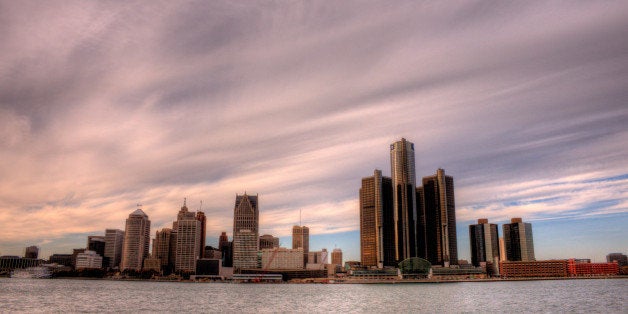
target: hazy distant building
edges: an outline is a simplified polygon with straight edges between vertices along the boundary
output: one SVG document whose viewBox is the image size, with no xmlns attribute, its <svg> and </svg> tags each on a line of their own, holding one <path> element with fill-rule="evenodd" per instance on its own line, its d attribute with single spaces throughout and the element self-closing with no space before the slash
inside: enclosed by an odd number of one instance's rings
<svg viewBox="0 0 628 314">
<path fill-rule="evenodd" d="M 392 194 L 394 213 L 395 247 L 395 261 L 401 261 L 411 257 L 415 257 L 417 252 L 416 241 L 416 219 L 417 215 L 416 202 L 416 184 L 414 144 L 404 138 L 390 145 Z"/>
<path fill-rule="evenodd" d="M 532 227 L 530 223 L 524 223 L 521 218 L 512 218 L 510 224 L 503 224 L 503 235 L 507 261 L 535 261 L 534 246 L 533 244 Z"/>
<path fill-rule="evenodd" d="M 196 269 L 196 260 L 200 258 L 201 247 L 201 240 L 202 224 L 194 212 L 189 212 L 185 201 L 178 214 L 177 225 L 176 253 L 175 268 L 175 272 L 182 272 L 193 273 Z"/>
<path fill-rule="evenodd" d="M 425 216 L 426 250 L 427 255 L 426 258 L 432 265 L 457 265 L 458 260 L 457 249 L 456 221 L 455 210 L 454 184 L 453 177 L 445 175 L 445 171 L 439 168 L 434 176 L 423 177 L 424 209 Z"/>
<path fill-rule="evenodd" d="M 233 266 L 235 269 L 254 268 L 258 267 L 257 253 L 259 248 L 258 244 L 259 236 L 259 219 L 258 196 L 251 196 L 246 194 L 242 195 L 236 195 L 236 200 L 234 209 L 233 238 Z"/>
<path fill-rule="evenodd" d="M 620 267 L 624 266 L 628 266 L 628 256 L 624 254 L 620 253 L 611 253 L 606 256 L 607 262 L 608 263 L 617 262 L 619 266 Z"/>
<path fill-rule="evenodd" d="M 359 191 L 360 221 L 360 239 L 361 263 L 365 266 L 377 266 L 379 267 L 396 265 L 396 256 L 395 233 L 394 214 L 392 194 L 392 183 L 391 178 L 383 177 L 381 170 L 374 170 L 374 175 L 369 177 L 362 178 L 362 184 Z"/>
<path fill-rule="evenodd" d="M 150 234 L 150 221 L 147 215 L 142 210 L 138 208 L 126 219 L 125 234 L 121 266 L 121 270 L 132 270 L 141 271 L 143 264 L 143 259 L 149 256 Z"/>
<path fill-rule="evenodd" d="M 259 237 L 259 246 L 260 250 L 267 248 L 272 248 L 279 247 L 279 238 L 268 234 L 266 234 Z"/>
<path fill-rule="evenodd" d="M 97 252 L 89 250 L 85 250 L 84 252 L 77 254 L 76 260 L 76 264 L 75 269 L 79 270 L 80 269 L 95 269 L 102 268 L 102 264 L 103 258 Z"/>
<path fill-rule="evenodd" d="M 336 248 L 332 251 L 331 258 L 331 264 L 338 265 L 336 266 L 341 266 L 343 265 L 342 260 L 343 259 L 342 254 L 342 250 L 338 248 Z"/>
<path fill-rule="evenodd" d="M 120 266 L 123 248 L 124 236 L 124 231 L 117 229 L 105 229 L 105 245 L 104 260 L 108 262 L 107 265 L 103 265 L 106 267 L 112 268 Z"/>
<path fill-rule="evenodd" d="M 24 257 L 27 258 L 38 259 L 39 249 L 37 246 L 30 246 L 25 248 L 25 253 Z"/>
<path fill-rule="evenodd" d="M 303 258 L 304 255 L 303 248 L 294 249 L 280 248 L 267 248 L 261 250 L 262 254 L 262 269 L 304 269 Z"/>
<path fill-rule="evenodd" d="M 478 223 L 469 226 L 469 232 L 472 264 L 477 267 L 483 262 L 490 262 L 495 264 L 496 266 L 499 261 L 500 255 L 499 245 L 498 225 L 488 223 L 488 219 L 478 219 Z"/>
<path fill-rule="evenodd" d="M 327 264 L 328 262 L 328 254 L 327 250 L 324 248 L 320 251 L 312 251 L 308 252 L 308 258 L 307 263 L 310 264 Z"/>
</svg>

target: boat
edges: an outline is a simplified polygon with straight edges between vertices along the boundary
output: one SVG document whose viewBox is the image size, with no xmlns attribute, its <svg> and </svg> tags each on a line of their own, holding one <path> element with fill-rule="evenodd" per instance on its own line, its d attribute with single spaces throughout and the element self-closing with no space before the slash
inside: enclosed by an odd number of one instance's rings
<svg viewBox="0 0 628 314">
<path fill-rule="evenodd" d="M 10 275 L 11 278 L 33 278 L 40 279 L 51 278 L 52 274 L 47 267 L 31 267 L 23 269 L 16 269 L 11 272 Z"/>
</svg>

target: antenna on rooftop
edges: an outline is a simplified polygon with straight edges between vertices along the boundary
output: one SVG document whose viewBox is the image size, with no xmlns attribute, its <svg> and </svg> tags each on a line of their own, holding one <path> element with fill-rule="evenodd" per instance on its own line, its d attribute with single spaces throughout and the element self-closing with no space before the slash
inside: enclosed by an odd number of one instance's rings
<svg viewBox="0 0 628 314">
<path fill-rule="evenodd" d="M 201 199 L 200 202 L 199 211 L 201 211 L 202 207 L 202 203 L 203 203 Z"/>
</svg>

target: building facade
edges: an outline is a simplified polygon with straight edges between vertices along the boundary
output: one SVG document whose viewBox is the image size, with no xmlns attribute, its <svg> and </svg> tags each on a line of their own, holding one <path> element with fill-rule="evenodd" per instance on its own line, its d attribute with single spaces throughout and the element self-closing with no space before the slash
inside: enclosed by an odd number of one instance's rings
<svg viewBox="0 0 628 314">
<path fill-rule="evenodd" d="M 194 212 L 189 212 L 184 199 L 184 203 L 177 216 L 177 220 L 176 224 L 177 228 L 175 268 L 175 272 L 182 273 L 194 273 L 196 269 L 196 260 L 200 258 L 201 246 L 201 236 L 202 228 L 201 223 Z"/>
<path fill-rule="evenodd" d="M 271 269 L 304 269 L 303 258 L 304 255 L 303 248 L 294 249 L 280 248 L 267 248 L 261 250 L 262 254 L 262 267 L 264 270 Z"/>
<path fill-rule="evenodd" d="M 292 249 L 302 248 L 305 255 L 309 252 L 309 228 L 305 226 L 298 226 L 294 225 L 292 229 Z"/>
<path fill-rule="evenodd" d="M 175 261 L 176 257 L 176 251 L 173 255 L 172 249 L 176 248 L 176 238 L 175 241 L 175 246 L 171 246 L 173 242 L 172 240 L 173 234 L 172 229 L 168 228 L 164 228 L 160 231 L 156 231 L 155 237 L 153 243 L 152 258 L 158 258 L 160 261 L 161 268 L 164 272 L 169 274 L 174 268 Z"/>
<path fill-rule="evenodd" d="M 362 183 L 359 193 L 360 215 L 360 237 L 361 259 L 362 265 L 369 267 L 375 266 L 379 267 L 396 265 L 395 225 L 394 220 L 394 214 L 392 194 L 392 183 L 391 178 L 382 176 L 381 170 L 375 169 L 373 176 L 362 178 Z"/>
<path fill-rule="evenodd" d="M 453 177 L 445 175 L 445 171 L 439 168 L 434 176 L 423 177 L 423 199 L 425 219 L 425 227 L 426 259 L 433 265 L 457 265 L 458 258 L 457 251 L 457 242 L 454 189 Z"/>
<path fill-rule="evenodd" d="M 196 214 L 196 218 L 200 223 L 200 239 L 199 254 L 199 258 L 204 258 L 204 255 L 206 243 L 206 217 L 204 213 L 205 212 L 198 211 Z"/>
<path fill-rule="evenodd" d="M 142 210 L 138 208 L 126 219 L 125 234 L 121 265 L 121 270 L 130 270 L 141 271 L 143 264 L 143 259 L 149 256 L 150 234 L 150 221 L 147 215 Z"/>
<path fill-rule="evenodd" d="M 105 259 L 108 263 L 105 267 L 114 268 L 120 266 L 123 248 L 124 236 L 124 231 L 117 229 L 105 229 L 105 251 L 104 255 Z"/>
<path fill-rule="evenodd" d="M 469 226 L 469 234 L 471 253 L 471 261 L 474 267 L 479 267 L 481 262 L 490 262 L 496 264 L 500 261 L 500 257 L 498 227 L 496 224 L 489 224 L 487 219 L 478 219 L 478 223 Z"/>
<path fill-rule="evenodd" d="M 30 246 L 25 248 L 25 252 L 24 256 L 25 258 L 38 259 L 39 249 L 37 246 Z"/>
<path fill-rule="evenodd" d="M 77 270 L 82 269 L 93 269 L 102 268 L 103 258 L 97 252 L 89 250 L 84 251 L 84 252 L 77 254 L 76 261 L 76 265 L 75 267 Z"/>
<path fill-rule="evenodd" d="M 332 251 L 331 258 L 331 264 L 338 265 L 336 266 L 341 266 L 343 265 L 342 260 L 343 259 L 342 254 L 342 250 L 338 248 L 336 248 Z"/>
<path fill-rule="evenodd" d="M 534 261 L 535 259 L 532 231 L 532 227 L 530 223 L 524 223 L 521 218 L 512 218 L 510 224 L 503 224 L 503 232 L 504 244 L 506 255 L 506 261 Z"/>
<path fill-rule="evenodd" d="M 394 226 L 395 246 L 395 260 L 399 261 L 416 256 L 417 251 L 416 242 L 416 220 L 417 216 L 416 199 L 416 184 L 414 144 L 403 138 L 400 140 L 390 145 L 391 172 Z"/>
<path fill-rule="evenodd" d="M 258 196 L 251 196 L 246 194 L 242 195 L 236 195 L 236 199 L 234 211 L 233 236 L 233 266 L 235 269 L 258 268 L 257 254 L 259 249 L 259 219 Z"/>
</svg>

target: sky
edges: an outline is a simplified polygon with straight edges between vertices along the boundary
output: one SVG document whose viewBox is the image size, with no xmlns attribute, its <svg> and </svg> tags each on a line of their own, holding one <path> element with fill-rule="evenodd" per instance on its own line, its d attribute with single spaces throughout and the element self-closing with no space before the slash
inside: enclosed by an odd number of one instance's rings
<svg viewBox="0 0 628 314">
<path fill-rule="evenodd" d="M 215 246 L 222 230 L 231 236 L 235 195 L 246 193 L 260 196 L 260 233 L 280 236 L 282 246 L 291 246 L 291 226 L 301 223 L 310 227 L 311 250 L 342 248 L 345 260 L 359 260 L 359 189 L 362 179 L 377 169 L 390 176 L 389 145 L 403 137 L 414 143 L 417 178 L 434 174 L 439 167 L 454 177 L 459 258 L 469 259 L 468 225 L 483 217 L 501 225 L 516 216 L 532 224 L 537 259 L 582 257 L 600 261 L 610 252 L 628 253 L 628 41 L 628 2 L 624 1 L 82 1 L 0 1 L 0 255 L 23 255 L 25 246 L 39 245 L 41 257 L 85 247 L 87 235 L 103 235 L 106 228 L 124 229 L 125 218 L 141 204 L 151 221 L 151 233 L 172 223 L 185 197 L 189 208 L 207 213 L 207 244 Z"/>
</svg>

